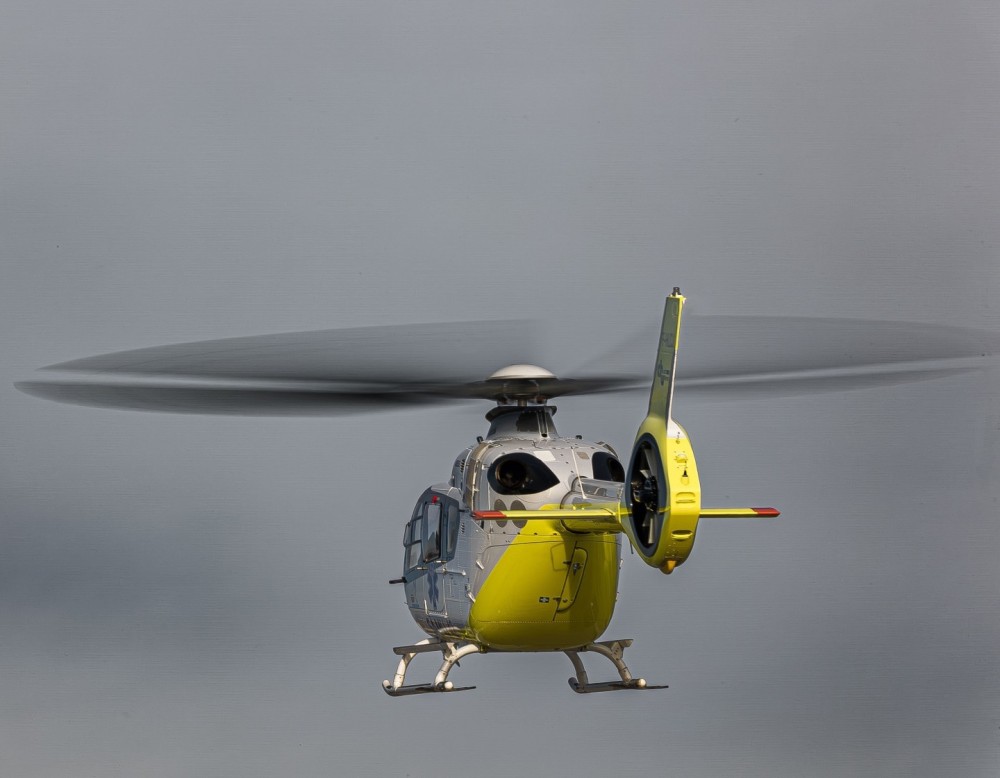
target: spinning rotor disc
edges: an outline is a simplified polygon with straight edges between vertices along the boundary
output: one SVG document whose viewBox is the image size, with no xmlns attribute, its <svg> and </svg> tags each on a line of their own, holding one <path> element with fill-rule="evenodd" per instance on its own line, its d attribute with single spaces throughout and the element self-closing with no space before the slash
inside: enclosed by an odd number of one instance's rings
<svg viewBox="0 0 1000 778">
<path fill-rule="evenodd" d="M 656 342 L 656 334 L 631 337 L 619 347 L 591 359 L 577 378 L 563 378 L 530 363 L 541 331 L 537 324 L 521 321 L 481 321 L 297 332 L 177 344 L 99 355 L 53 365 L 16 386 L 23 392 L 55 401 L 92 406 L 166 412 L 251 415 L 341 415 L 481 399 L 505 403 L 541 402 L 557 396 L 648 389 L 650 377 L 649 350 Z M 686 394 L 713 397 L 792 395 L 907 382 L 966 372 L 988 366 L 990 357 L 1000 352 L 1000 334 L 979 330 L 913 323 L 779 317 L 690 316 L 679 364 L 678 387 Z"/>
</svg>

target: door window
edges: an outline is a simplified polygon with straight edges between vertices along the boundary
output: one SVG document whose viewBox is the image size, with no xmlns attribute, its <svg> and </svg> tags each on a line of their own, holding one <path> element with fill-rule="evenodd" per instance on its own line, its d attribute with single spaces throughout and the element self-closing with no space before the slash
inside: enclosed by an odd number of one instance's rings
<svg viewBox="0 0 1000 778">
<path fill-rule="evenodd" d="M 425 504 L 424 540 L 423 545 L 423 560 L 427 562 L 438 559 L 440 555 L 441 523 L 441 505 L 436 502 Z"/>
<path fill-rule="evenodd" d="M 411 518 L 404 531 L 404 572 L 410 571 L 419 564 L 421 555 L 423 516 L 422 504 L 418 503 L 415 507 Z"/>
<path fill-rule="evenodd" d="M 404 571 L 408 571 L 414 568 L 419 564 L 421 555 L 421 533 L 422 517 L 415 518 L 408 524 L 405 539 L 405 550 Z"/>
<path fill-rule="evenodd" d="M 414 512 L 404 531 L 404 572 L 410 571 L 425 563 L 436 561 L 449 561 L 453 559 L 456 551 L 460 527 L 461 515 L 459 502 L 454 499 L 436 494 L 425 494 L 414 508 Z"/>
<path fill-rule="evenodd" d="M 455 554 L 459 529 L 460 516 L 458 504 L 451 500 L 445 502 L 445 525 L 444 529 L 445 543 L 443 558 L 447 560 L 453 559 Z"/>
</svg>

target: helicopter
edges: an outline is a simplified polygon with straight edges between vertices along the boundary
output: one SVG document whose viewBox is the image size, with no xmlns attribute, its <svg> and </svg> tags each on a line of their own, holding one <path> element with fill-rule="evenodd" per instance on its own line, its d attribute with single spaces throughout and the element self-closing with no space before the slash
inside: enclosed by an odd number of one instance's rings
<svg viewBox="0 0 1000 778">
<path fill-rule="evenodd" d="M 488 431 L 455 457 L 449 480 L 424 488 L 404 528 L 402 574 L 389 582 L 402 587 L 405 606 L 426 638 L 392 650 L 399 658 L 394 675 L 381 686 L 391 697 L 470 690 L 448 679 L 453 668 L 466 656 L 496 652 L 563 652 L 576 671 L 568 684 L 577 693 L 664 689 L 632 674 L 623 657 L 632 639 L 602 639 L 614 612 L 624 536 L 635 555 L 666 575 L 689 560 L 701 518 L 776 518 L 780 513 L 772 507 L 705 508 L 691 439 L 672 414 L 684 297 L 675 286 L 664 306 L 647 408 L 625 463 L 610 444 L 560 436 L 554 422 L 556 397 L 636 388 L 643 379 L 619 372 L 564 379 L 536 365 L 515 362 L 480 380 L 469 380 L 466 371 L 485 336 L 502 352 L 504 327 L 492 322 L 485 331 L 466 324 L 290 333 L 154 347 L 85 358 L 44 368 L 75 375 L 17 383 L 19 390 L 47 399 L 92 406 L 179 412 L 255 414 L 332 414 L 403 408 L 468 399 L 492 400 Z M 780 385 L 836 387 L 908 381 L 979 369 L 981 342 L 970 344 L 970 331 L 924 325 L 899 325 L 922 334 L 919 352 L 875 347 L 859 367 L 856 353 L 843 365 L 824 368 L 832 353 L 841 353 L 845 334 L 878 333 L 876 323 L 815 319 L 824 332 L 834 332 L 835 352 L 813 343 L 813 361 L 794 374 L 781 359 L 755 375 L 696 373 L 693 386 L 726 392 L 734 386 L 771 393 Z M 412 661 L 425 653 L 441 653 L 441 663 L 430 682 L 406 683 Z M 592 682 L 581 657 L 592 653 L 611 661 L 617 678 Z M 446 354 L 445 362 L 417 368 L 426 355 L 412 345 L 430 339 Z M 899 334 L 900 327 L 882 326 L 885 335 Z M 449 364 L 468 363 L 450 373 Z M 386 335 L 397 344 L 386 350 Z"/>
<path fill-rule="evenodd" d="M 648 412 L 637 433 L 627 471 L 610 445 L 559 436 L 548 400 L 561 392 L 557 376 L 538 366 L 522 364 L 502 368 L 485 380 L 482 395 L 498 403 L 486 416 L 490 431 L 456 458 L 449 482 L 430 486 L 421 496 L 404 531 L 404 575 L 391 582 L 403 584 L 409 612 L 429 637 L 415 644 L 393 649 L 401 658 L 393 679 L 382 682 L 389 695 L 466 690 L 447 680 L 451 668 L 466 655 L 491 651 L 561 651 L 569 657 L 577 674 L 568 681 L 577 693 L 668 688 L 633 676 L 622 658 L 632 639 L 599 640 L 609 625 L 617 597 L 622 533 L 645 562 L 668 574 L 689 558 L 700 517 L 778 517 L 775 508 L 702 509 L 697 466 L 688 435 L 670 414 L 684 296 L 677 287 L 666 301 Z M 405 685 L 409 664 L 418 653 L 440 650 L 444 660 L 431 683 Z M 591 683 L 580 654 L 595 653 L 611 660 L 620 678 Z"/>
</svg>

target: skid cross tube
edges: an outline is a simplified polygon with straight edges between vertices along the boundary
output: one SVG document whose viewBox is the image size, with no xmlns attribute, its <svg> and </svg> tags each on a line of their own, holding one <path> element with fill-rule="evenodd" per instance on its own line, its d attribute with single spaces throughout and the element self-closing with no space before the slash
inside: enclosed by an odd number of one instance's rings
<svg viewBox="0 0 1000 778">
<path fill-rule="evenodd" d="M 473 686 L 457 687 L 451 682 L 447 680 L 450 670 L 463 658 L 475 653 L 482 653 L 483 649 L 474 643 L 438 642 L 427 638 L 412 645 L 396 647 L 392 651 L 401 657 L 392 681 L 384 680 L 382 686 L 385 692 L 391 696 L 400 696 L 416 694 L 462 691 L 477 688 Z M 418 653 L 427 653 L 441 650 L 443 661 L 432 683 L 405 685 L 405 678 L 410 663 Z"/>
</svg>

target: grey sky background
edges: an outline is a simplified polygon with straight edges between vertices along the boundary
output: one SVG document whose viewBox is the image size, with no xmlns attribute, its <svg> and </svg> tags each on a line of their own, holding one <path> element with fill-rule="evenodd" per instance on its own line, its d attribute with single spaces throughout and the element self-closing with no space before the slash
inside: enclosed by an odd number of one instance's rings
<svg viewBox="0 0 1000 778">
<path fill-rule="evenodd" d="M 544 323 L 531 352 L 564 374 L 659 318 L 664 294 L 680 285 L 696 313 L 851 317 L 999 329 L 1000 12 L 993 3 L 456 3 L 0 3 L 0 328 L 0 769 L 13 776 L 350 775 L 509 774 L 995 776 L 1000 768 L 999 404 L 996 369 L 892 388 L 719 404 L 678 397 L 678 417 L 693 436 L 707 504 L 776 504 L 781 520 L 703 525 L 692 560 L 668 578 L 626 556 L 619 605 L 608 637 L 635 637 L 629 665 L 668 692 L 576 697 L 565 684 L 572 668 L 563 655 L 472 656 L 452 677 L 480 686 L 474 693 L 390 700 L 378 687 L 394 668 L 392 647 L 421 637 L 387 579 L 399 574 L 401 527 L 422 488 L 447 476 L 453 456 L 485 429 L 485 405 L 344 419 L 247 419 L 129 413 L 56 405 L 16 393 L 11 384 L 40 366 L 96 353 L 190 340 L 334 327 L 528 317 Z M 641 395 L 561 400 L 559 430 L 628 447 L 646 405 Z"/>
</svg>

